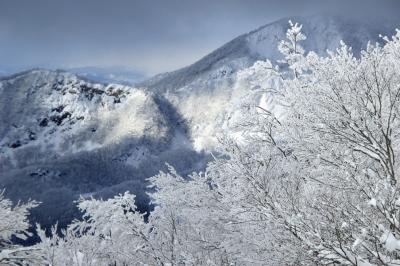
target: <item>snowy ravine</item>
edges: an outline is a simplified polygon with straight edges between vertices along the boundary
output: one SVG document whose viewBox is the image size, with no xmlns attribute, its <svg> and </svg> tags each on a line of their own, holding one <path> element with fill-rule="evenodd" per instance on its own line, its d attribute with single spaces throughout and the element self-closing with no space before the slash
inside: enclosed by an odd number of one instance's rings
<svg viewBox="0 0 400 266">
<path fill-rule="evenodd" d="M 114 84 L 106 85 L 93 83 L 62 71 L 35 70 L 0 79 L 0 187 L 6 188 L 5 195 L 15 201 L 33 199 L 43 203 L 33 211 L 34 220 L 46 227 L 58 220 L 61 226 L 68 222 L 76 213 L 74 201 L 81 195 L 86 196 L 92 195 L 107 198 L 128 190 L 137 195 L 140 207 L 144 209 L 147 203 L 145 192 L 145 179 L 157 173 L 167 161 L 183 174 L 203 168 L 217 142 L 217 136 L 229 129 L 227 114 L 246 93 L 237 81 L 237 71 L 250 67 L 257 60 L 268 58 L 275 62 L 280 58 L 277 48 L 278 41 L 283 39 L 288 26 L 287 19 L 283 19 L 236 38 L 192 65 L 174 72 L 162 74 L 140 84 L 136 88 Z M 309 38 L 304 42 L 305 49 L 325 53 L 326 49 L 336 49 L 341 39 L 353 47 L 355 54 L 368 40 L 379 41 L 379 34 L 392 35 L 396 26 L 395 22 L 379 23 L 366 23 L 355 20 L 326 16 L 315 16 L 307 18 L 293 18 L 294 21 L 302 23 L 304 31 Z"/>
</svg>

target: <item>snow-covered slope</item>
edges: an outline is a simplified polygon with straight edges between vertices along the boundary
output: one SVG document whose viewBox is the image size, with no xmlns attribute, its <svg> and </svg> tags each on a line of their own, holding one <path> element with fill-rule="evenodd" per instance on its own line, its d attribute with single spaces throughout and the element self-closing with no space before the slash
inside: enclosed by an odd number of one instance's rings
<svg viewBox="0 0 400 266">
<path fill-rule="evenodd" d="M 73 202 L 81 193 L 106 197 L 128 190 L 137 193 L 141 204 L 146 202 L 144 179 L 157 173 L 166 162 L 176 165 L 181 171 L 197 169 L 203 161 L 204 156 L 193 151 L 187 136 L 188 131 L 184 122 L 165 99 L 145 90 L 114 84 L 106 85 L 91 83 L 69 73 L 57 71 L 33 70 L 2 79 L 0 85 L 0 186 L 6 188 L 6 195 L 16 200 L 31 198 L 44 202 L 35 212 L 40 222 L 49 224 L 57 219 L 66 221 L 71 218 Z"/>
<path fill-rule="evenodd" d="M 67 73 L 35 70 L 4 79 L 0 84 L 1 101 L 0 110 L 1 125 L 0 130 L 0 151 L 5 152 L 10 148 L 24 147 L 40 143 L 41 148 L 47 151 L 52 150 L 61 153 L 77 152 L 83 149 L 90 149 L 105 143 L 116 143 L 127 136 L 143 136 L 146 128 L 147 137 L 163 137 L 165 131 L 162 127 L 165 123 L 149 93 L 144 91 L 114 84 L 109 85 L 93 84 L 79 79 L 75 76 Z M 71 139 L 53 137 L 65 135 L 70 133 Z"/>
<path fill-rule="evenodd" d="M 168 98 L 182 115 L 190 126 L 193 140 L 197 150 L 211 150 L 217 141 L 215 137 L 221 130 L 223 119 L 226 115 L 225 111 L 235 102 L 235 98 L 244 96 L 239 85 L 236 81 L 238 71 L 252 66 L 255 61 L 269 59 L 275 63 L 282 58 L 277 48 L 279 41 L 285 38 L 289 17 L 261 27 L 253 31 L 238 37 L 191 65 L 173 72 L 158 75 L 140 85 L 147 87 L 151 90 L 161 94 Z M 328 15 L 314 15 L 316 16 L 291 18 L 290 19 L 303 25 L 303 30 L 307 37 L 303 44 L 306 51 L 314 51 L 322 55 L 326 54 L 327 49 L 332 50 L 337 48 L 341 40 L 353 47 L 353 51 L 357 55 L 359 51 L 367 45 L 368 41 L 375 42 L 381 42 L 380 34 L 391 36 L 395 33 L 396 27 L 400 26 L 400 21 L 370 21 L 366 19 L 358 19 Z"/>
</svg>

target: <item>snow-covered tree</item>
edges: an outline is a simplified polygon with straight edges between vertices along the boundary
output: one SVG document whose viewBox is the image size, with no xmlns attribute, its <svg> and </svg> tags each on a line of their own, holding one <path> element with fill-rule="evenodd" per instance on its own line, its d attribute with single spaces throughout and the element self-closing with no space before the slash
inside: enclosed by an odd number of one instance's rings
<svg viewBox="0 0 400 266">
<path fill-rule="evenodd" d="M 292 225 L 301 232 L 302 238 L 311 245 L 322 261 L 354 265 L 365 263 L 384 265 L 399 263 L 397 245 L 399 205 L 398 166 L 396 159 L 400 150 L 398 143 L 399 130 L 400 62 L 394 47 L 398 47 L 400 33 L 382 47 L 369 45 L 358 60 L 351 54 L 351 49 L 344 44 L 335 52 L 324 58 L 311 55 L 306 59 L 308 66 L 307 73 L 294 80 L 286 82 L 288 100 L 291 104 L 286 122 L 287 142 L 300 167 L 298 173 L 306 181 L 302 184 L 304 204 L 297 206 L 300 212 L 294 212 L 298 218 L 292 221 Z"/>
<path fill-rule="evenodd" d="M 294 76 L 298 78 L 298 75 L 302 73 L 303 69 L 302 64 L 303 58 L 305 51 L 303 47 L 301 46 L 300 42 L 306 40 L 306 36 L 302 32 L 302 25 L 289 21 L 290 28 L 286 31 L 286 40 L 281 40 L 278 46 L 279 51 L 281 52 L 285 59 L 280 61 L 283 63 L 286 63 L 293 72 Z"/>
<path fill-rule="evenodd" d="M 4 191 L 0 191 L 0 264 L 7 264 L 11 265 L 33 260 L 35 258 L 30 256 L 32 249 L 30 248 L 26 248 L 13 244 L 13 238 L 25 239 L 32 234 L 28 231 L 30 227 L 28 217 L 30 210 L 38 205 L 35 201 L 29 201 L 26 203 L 13 204 L 10 200 L 4 197 Z"/>
<path fill-rule="evenodd" d="M 238 84 L 248 91 L 248 97 L 242 99 L 230 115 L 230 127 L 236 133 L 221 138 L 220 156 L 210 163 L 204 173 L 196 173 L 182 178 L 171 166 L 167 173 L 161 173 L 149 179 L 149 192 L 154 208 L 146 217 L 137 211 L 134 195 L 126 193 L 108 200 L 82 199 L 77 205 L 84 214 L 82 219 L 74 222 L 59 236 L 54 228 L 52 237 L 47 237 L 42 229 L 38 229 L 42 242 L 35 246 L 37 257 L 42 259 L 42 264 L 57 265 L 319 265 L 400 265 L 400 195 L 398 158 L 400 151 L 400 31 L 392 39 L 384 38 L 384 45 L 369 45 L 357 59 L 343 42 L 337 50 L 324 57 L 311 52 L 306 55 L 298 42 L 305 39 L 301 25 L 290 23 L 286 41 L 281 42 L 279 46 L 293 75 L 286 75 L 270 62 L 259 62 L 238 74 Z"/>
<path fill-rule="evenodd" d="M 260 207 L 261 213 L 272 214 L 274 220 L 301 242 L 313 260 L 323 264 L 336 263 L 351 265 L 395 265 L 399 263 L 398 234 L 399 204 L 398 169 L 396 161 L 399 151 L 398 138 L 400 78 L 399 72 L 400 64 L 398 49 L 400 33 L 391 40 L 385 39 L 387 43 L 382 47 L 369 45 L 358 59 L 353 56 L 350 48 L 344 44 L 335 52 L 330 52 L 328 57 L 320 57 L 313 53 L 302 58 L 301 67 L 304 71 L 296 71 L 294 79 L 282 80 L 281 96 L 286 115 L 278 123 L 267 113 L 262 120 L 253 119 L 253 136 L 258 136 L 248 145 L 263 145 L 268 148 L 259 150 L 259 158 L 272 158 L 274 167 L 279 167 L 275 174 L 275 181 L 267 184 L 264 179 L 274 172 L 269 171 L 260 175 L 251 173 L 257 168 L 246 161 L 244 165 L 247 173 L 240 174 L 246 184 L 251 181 L 252 186 L 246 189 L 251 196 L 258 195 L 254 208 Z M 292 69 L 297 69 L 296 63 L 288 62 Z M 282 152 L 274 154 L 271 145 Z M 281 168 L 276 161 L 283 163 Z M 297 32 L 301 26 L 295 26 Z M 289 241 L 285 245 L 292 246 Z"/>
<path fill-rule="evenodd" d="M 43 259 L 43 263 L 53 265 L 136 265 L 146 261 L 151 262 L 154 257 L 149 244 L 148 234 L 150 231 L 150 224 L 145 223 L 144 218 L 144 214 L 139 213 L 135 204 L 135 196 L 129 193 L 125 193 L 105 201 L 94 199 L 81 199 L 78 204 L 79 209 L 83 212 L 83 219 L 75 221 L 66 230 L 62 231 L 63 237 L 58 236 L 55 227 L 52 231 L 51 237 L 46 237 L 45 233 L 42 229 L 38 228 L 39 235 L 42 241 L 36 247 L 41 251 L 36 254 Z"/>
<path fill-rule="evenodd" d="M 237 184 L 238 190 L 226 189 L 232 192 L 231 202 L 239 198 L 240 206 L 248 206 L 242 212 L 257 213 L 273 220 L 277 231 L 271 230 L 279 243 L 283 243 L 281 252 L 285 253 L 285 248 L 292 250 L 302 246 L 305 256 L 295 258 L 302 260 L 310 259 L 323 264 L 336 263 L 352 265 L 396 265 L 398 261 L 398 220 L 399 196 L 396 157 L 398 153 L 398 115 L 400 80 L 399 69 L 399 33 L 391 40 L 385 39 L 387 43 L 382 47 L 369 45 L 358 59 L 353 56 L 350 48 L 344 44 L 335 52 L 330 52 L 328 57 L 321 57 L 311 53 L 302 58 L 301 67 L 304 71 L 298 71 L 294 79 L 284 79 L 278 75 L 273 78 L 281 79 L 277 94 L 280 113 L 279 120 L 271 108 L 262 112 L 253 112 L 239 123 L 247 141 L 244 148 L 236 143 L 230 143 L 229 159 L 224 163 L 230 165 L 228 169 L 218 166 L 219 176 L 228 176 L 226 184 Z M 266 68 L 264 77 L 269 76 L 272 68 Z M 291 233 L 294 239 L 287 238 L 283 231 Z M 255 102 L 253 110 L 264 109 Z M 267 164 L 273 168 L 263 170 Z M 266 224 L 264 229 L 272 230 Z"/>
</svg>

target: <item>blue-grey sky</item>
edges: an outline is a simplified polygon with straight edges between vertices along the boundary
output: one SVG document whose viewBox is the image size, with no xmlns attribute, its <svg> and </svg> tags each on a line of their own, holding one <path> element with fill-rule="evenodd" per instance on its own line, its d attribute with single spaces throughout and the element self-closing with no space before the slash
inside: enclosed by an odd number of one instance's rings
<svg viewBox="0 0 400 266">
<path fill-rule="evenodd" d="M 400 1 L 393 0 L 344 0 L 340 1 L 318 0 L 191 0 L 15 0 L 0 0 L 0 68 L 18 69 L 39 66 L 39 67 L 62 68 L 90 66 L 123 66 L 152 74 L 176 69 L 191 63 L 233 38 L 279 18 L 297 15 L 305 15 L 326 10 L 333 10 L 355 14 L 366 13 L 377 16 L 387 17 L 400 12 Z"/>
</svg>

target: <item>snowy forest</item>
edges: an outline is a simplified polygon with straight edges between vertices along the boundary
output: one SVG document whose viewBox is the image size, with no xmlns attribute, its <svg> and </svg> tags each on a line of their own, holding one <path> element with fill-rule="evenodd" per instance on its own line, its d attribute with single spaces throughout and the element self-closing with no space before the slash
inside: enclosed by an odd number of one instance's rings
<svg viewBox="0 0 400 266">
<path fill-rule="evenodd" d="M 400 265 L 400 169 L 398 159 L 400 153 L 400 31 L 394 36 L 381 36 L 381 43 L 369 43 L 359 56 L 353 55 L 352 48 L 342 42 L 339 48 L 324 55 L 303 49 L 302 42 L 307 38 L 302 31 L 302 25 L 290 21 L 285 39 L 279 42 L 279 50 L 285 59 L 276 64 L 268 60 L 260 61 L 238 73 L 238 84 L 247 93 L 232 105 L 226 118 L 231 133 L 218 136 L 218 149 L 204 171 L 182 177 L 172 166 L 148 179 L 147 191 L 154 209 L 145 213 L 138 210 L 134 194 L 127 192 L 106 200 L 84 196 L 76 203 L 83 216 L 64 229 L 55 224 L 49 231 L 36 224 L 33 229 L 40 239 L 37 244 L 30 246 L 18 246 L 16 239 L 29 236 L 33 232 L 28 213 L 41 203 L 32 200 L 15 205 L 1 193 L 0 200 L 0 265 L 15 265 L 215 265 Z"/>
</svg>

